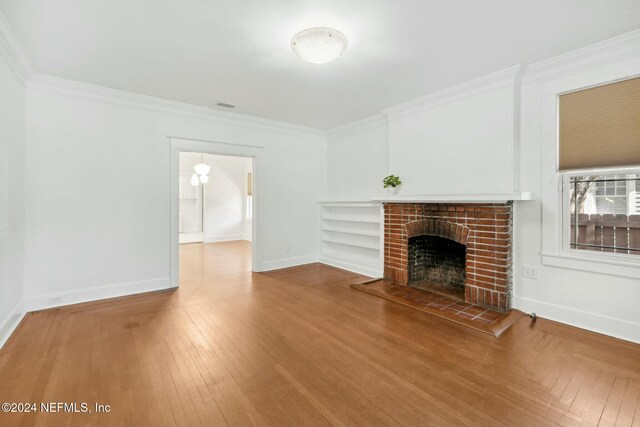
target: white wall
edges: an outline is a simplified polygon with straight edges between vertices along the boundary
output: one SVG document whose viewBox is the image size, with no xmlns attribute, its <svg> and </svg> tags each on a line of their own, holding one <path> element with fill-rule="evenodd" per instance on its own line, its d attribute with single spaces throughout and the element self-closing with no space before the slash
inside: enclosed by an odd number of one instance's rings
<svg viewBox="0 0 640 427">
<path fill-rule="evenodd" d="M 200 109 L 74 83 L 36 77 L 30 83 L 28 91 L 27 134 L 27 199 L 26 286 L 27 304 L 30 308 L 66 304 L 80 300 L 168 287 L 170 271 L 170 142 L 167 135 L 204 140 L 264 147 L 256 161 L 256 181 L 260 183 L 260 193 L 256 195 L 257 217 L 260 223 L 255 270 L 263 270 L 316 261 L 318 246 L 316 201 L 326 195 L 326 139 L 322 134 L 309 130 L 262 121 L 240 120 L 211 114 Z"/>
<path fill-rule="evenodd" d="M 0 206 L 0 348 L 22 315 L 24 253 L 25 205 L 25 89 L 24 83 L 12 64 L 10 56 L 2 43 L 2 37 L 0 37 Z"/>
<path fill-rule="evenodd" d="M 426 96 L 386 110 L 381 114 L 330 131 L 328 142 L 328 192 L 331 200 L 369 200 L 372 196 L 385 194 L 380 180 L 388 174 L 399 175 L 402 180 L 401 194 L 476 194 L 512 192 L 514 187 L 514 170 L 515 96 L 514 87 L 519 67 L 512 68 Z"/>
<path fill-rule="evenodd" d="M 388 141 L 388 127 L 386 118 L 381 115 L 371 117 L 348 126 L 335 129 L 329 132 L 328 141 L 328 164 L 332 165 L 328 172 L 328 192 L 332 200 L 367 200 L 372 196 L 383 193 L 382 180 L 388 173 L 388 154 L 389 150 Z"/>
<path fill-rule="evenodd" d="M 245 221 L 244 214 L 247 173 L 252 171 L 252 158 L 205 155 L 205 163 L 211 166 L 210 179 L 205 186 L 204 228 L 205 242 L 215 242 L 235 240 L 251 240 L 251 221 Z"/>
<path fill-rule="evenodd" d="M 400 176 L 403 182 L 401 194 L 477 194 L 509 192 L 513 191 L 513 86 L 507 86 L 439 105 L 429 107 L 413 113 L 389 118 L 389 173 Z"/>
</svg>

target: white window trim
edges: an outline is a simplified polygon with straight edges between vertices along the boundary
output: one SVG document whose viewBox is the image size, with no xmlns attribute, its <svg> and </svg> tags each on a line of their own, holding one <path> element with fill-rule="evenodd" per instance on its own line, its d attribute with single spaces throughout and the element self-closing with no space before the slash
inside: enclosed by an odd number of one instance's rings
<svg viewBox="0 0 640 427">
<path fill-rule="evenodd" d="M 634 58 L 627 61 L 571 75 L 541 84 L 543 125 L 542 132 L 543 143 L 542 152 L 542 173 L 543 177 L 542 200 L 542 224 L 543 230 L 541 260 L 543 265 L 640 279 L 640 256 L 624 254 L 599 253 L 568 248 L 569 227 L 565 230 L 569 194 L 563 191 L 564 181 L 570 174 L 583 175 L 594 171 L 573 171 L 569 173 L 559 173 L 558 168 L 558 96 L 563 93 L 637 76 L 640 58 Z M 623 173 L 637 173 L 638 168 L 622 169 Z M 601 170 L 600 173 L 612 174 L 613 170 Z"/>
</svg>

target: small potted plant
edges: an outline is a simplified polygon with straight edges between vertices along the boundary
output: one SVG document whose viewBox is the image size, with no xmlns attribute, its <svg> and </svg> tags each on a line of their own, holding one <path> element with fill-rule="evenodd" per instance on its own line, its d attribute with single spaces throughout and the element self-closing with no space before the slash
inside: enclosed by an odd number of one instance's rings
<svg viewBox="0 0 640 427">
<path fill-rule="evenodd" d="M 403 183 L 402 182 L 398 176 L 393 175 L 389 175 L 383 179 L 383 185 L 387 190 L 388 194 L 397 194 L 399 190 L 399 186 Z"/>
</svg>

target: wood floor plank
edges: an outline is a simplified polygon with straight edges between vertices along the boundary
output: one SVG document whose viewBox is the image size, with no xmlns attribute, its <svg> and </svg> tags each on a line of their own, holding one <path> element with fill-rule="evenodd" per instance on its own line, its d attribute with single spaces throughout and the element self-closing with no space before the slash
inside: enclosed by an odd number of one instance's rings
<svg viewBox="0 0 640 427">
<path fill-rule="evenodd" d="M 613 385 L 608 397 L 603 411 L 600 418 L 599 423 L 600 426 L 611 426 L 615 425 L 623 398 L 629 381 L 627 378 L 615 378 Z"/>
<path fill-rule="evenodd" d="M 632 424 L 637 401 L 640 397 L 640 382 L 633 380 L 629 380 L 627 384 L 616 420 L 615 425 L 622 427 L 628 427 Z"/>
<path fill-rule="evenodd" d="M 609 397 L 614 383 L 614 378 L 606 374 L 600 373 L 596 382 L 590 398 L 586 406 L 583 417 L 584 417 L 582 425 L 585 426 L 597 426 L 599 423 L 603 413 L 604 408 Z"/>
<path fill-rule="evenodd" d="M 0 413 L 0 426 L 35 425 L 76 426 L 263 426 L 383 426 L 448 425 L 525 426 L 612 425 L 640 427 L 640 346 L 543 319 L 521 318 L 498 338 L 478 333 L 448 321 L 349 288 L 349 283 L 364 277 L 318 263 L 263 273 L 250 273 L 250 244 L 246 242 L 182 245 L 180 289 L 88 303 L 28 314 L 0 353 L 0 402 L 81 402 L 110 404 L 110 413 Z"/>
</svg>

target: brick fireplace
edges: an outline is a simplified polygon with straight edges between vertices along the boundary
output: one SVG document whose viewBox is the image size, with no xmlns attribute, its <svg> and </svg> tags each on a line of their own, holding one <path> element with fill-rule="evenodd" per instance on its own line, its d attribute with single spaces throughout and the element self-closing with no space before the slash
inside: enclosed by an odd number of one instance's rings
<svg viewBox="0 0 640 427">
<path fill-rule="evenodd" d="M 418 287 L 433 286 L 445 288 L 451 293 L 457 293 L 467 302 L 502 311 L 508 310 L 511 304 L 512 228 L 512 202 L 500 203 L 384 203 L 384 278 L 397 284 Z"/>
</svg>

